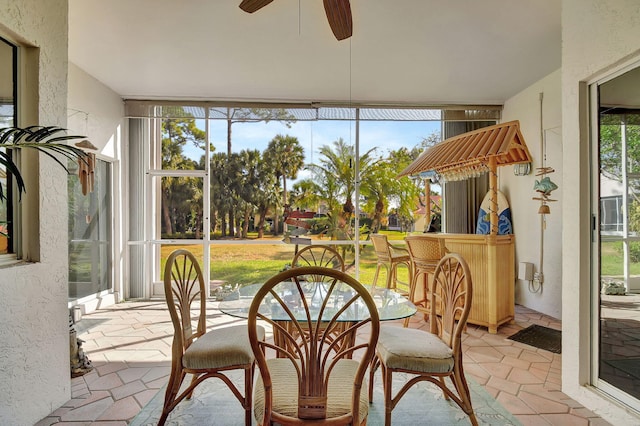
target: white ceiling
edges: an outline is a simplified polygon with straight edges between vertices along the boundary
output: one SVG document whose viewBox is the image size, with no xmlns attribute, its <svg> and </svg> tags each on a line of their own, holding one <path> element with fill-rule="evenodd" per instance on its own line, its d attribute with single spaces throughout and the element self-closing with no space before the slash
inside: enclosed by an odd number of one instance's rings
<svg viewBox="0 0 640 426">
<path fill-rule="evenodd" d="M 560 0 L 351 0 L 353 19 L 353 37 L 337 42 L 329 28 L 321 0 L 276 0 L 254 14 L 244 13 L 238 6 L 241 0 L 69 0 L 69 60 L 108 86 L 124 98 L 155 99 L 309 101 L 420 104 L 499 104 L 537 80 L 561 67 Z"/>
</svg>

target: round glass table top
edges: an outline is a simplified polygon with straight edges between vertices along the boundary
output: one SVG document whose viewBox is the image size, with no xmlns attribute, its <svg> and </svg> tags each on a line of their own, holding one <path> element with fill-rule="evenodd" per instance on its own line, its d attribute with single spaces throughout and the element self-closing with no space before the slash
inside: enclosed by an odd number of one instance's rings
<svg viewBox="0 0 640 426">
<path fill-rule="evenodd" d="M 304 282 L 301 286 L 302 294 L 296 287 L 294 283 L 283 282 L 274 287 L 277 296 L 282 299 L 297 318 L 299 313 L 301 321 L 305 316 L 303 296 L 310 311 L 318 313 L 327 298 L 321 320 L 330 320 L 352 297 L 354 293 L 353 289 L 345 284 L 335 286 L 329 294 L 326 283 Z M 402 295 L 396 292 L 385 288 L 365 286 L 372 296 L 378 310 L 380 321 L 400 319 L 411 316 L 417 312 L 415 305 Z M 241 287 L 218 304 L 218 309 L 224 313 L 236 317 L 247 318 L 252 300 L 263 284 L 254 284 Z M 363 301 L 359 299 L 339 315 L 338 321 L 352 322 L 362 320 L 370 317 Z M 259 312 L 267 317 L 279 321 L 286 321 L 290 319 L 287 313 L 276 303 L 270 303 L 275 296 L 267 295 L 263 300 Z"/>
</svg>

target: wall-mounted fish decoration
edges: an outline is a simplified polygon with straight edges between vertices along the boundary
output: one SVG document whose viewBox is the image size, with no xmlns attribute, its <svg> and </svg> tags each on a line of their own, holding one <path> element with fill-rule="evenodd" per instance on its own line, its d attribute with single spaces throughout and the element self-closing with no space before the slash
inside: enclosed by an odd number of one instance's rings
<svg viewBox="0 0 640 426">
<path fill-rule="evenodd" d="M 558 187 L 555 183 L 551 181 L 549 177 L 544 177 L 544 178 L 540 180 L 541 181 L 536 180 L 533 189 L 538 192 L 543 194 L 548 195 L 554 190 L 558 188 Z"/>
</svg>

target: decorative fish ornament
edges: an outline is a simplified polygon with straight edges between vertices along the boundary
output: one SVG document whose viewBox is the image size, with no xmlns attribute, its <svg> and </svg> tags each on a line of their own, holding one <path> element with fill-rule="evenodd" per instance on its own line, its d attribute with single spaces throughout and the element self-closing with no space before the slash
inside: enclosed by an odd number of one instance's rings
<svg viewBox="0 0 640 426">
<path fill-rule="evenodd" d="M 558 188 L 558 187 L 555 183 L 551 181 L 549 177 L 544 177 L 544 178 L 540 180 L 541 181 L 536 180 L 533 189 L 538 192 L 543 194 L 548 195 L 554 190 Z"/>
</svg>

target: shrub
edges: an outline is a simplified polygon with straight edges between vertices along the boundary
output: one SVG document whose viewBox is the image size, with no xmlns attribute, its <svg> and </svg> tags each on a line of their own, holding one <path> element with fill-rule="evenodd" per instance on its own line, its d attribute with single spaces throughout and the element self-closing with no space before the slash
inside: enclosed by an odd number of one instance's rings
<svg viewBox="0 0 640 426">
<path fill-rule="evenodd" d="M 629 253 L 630 261 L 633 263 L 639 263 L 640 261 L 640 242 L 638 241 L 632 241 L 634 242 L 629 242 Z"/>
</svg>

